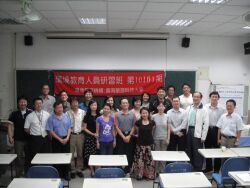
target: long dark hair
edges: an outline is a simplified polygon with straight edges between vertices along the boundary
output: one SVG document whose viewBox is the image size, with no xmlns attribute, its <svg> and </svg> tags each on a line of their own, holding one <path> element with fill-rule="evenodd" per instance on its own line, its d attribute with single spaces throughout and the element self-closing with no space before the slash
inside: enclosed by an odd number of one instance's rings
<svg viewBox="0 0 250 188">
<path fill-rule="evenodd" d="M 89 116 L 91 115 L 91 110 L 90 106 L 94 103 L 96 103 L 97 104 L 96 115 L 97 117 L 100 116 L 100 113 L 98 108 L 98 103 L 96 101 L 92 100 L 91 100 L 88 105 L 88 109 L 86 115 Z"/>
<path fill-rule="evenodd" d="M 149 115 L 148 114 L 148 119 L 151 123 L 151 118 L 149 109 L 146 107 L 142 107 L 140 110 L 140 115 L 143 110 L 147 111 Z M 142 121 L 142 117 L 140 117 L 141 122 Z"/>
</svg>

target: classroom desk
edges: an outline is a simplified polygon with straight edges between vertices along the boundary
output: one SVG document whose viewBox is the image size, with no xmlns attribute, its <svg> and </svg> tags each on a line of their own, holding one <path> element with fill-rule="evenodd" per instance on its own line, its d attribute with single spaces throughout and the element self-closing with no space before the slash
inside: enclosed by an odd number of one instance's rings
<svg viewBox="0 0 250 188">
<path fill-rule="evenodd" d="M 126 166 L 128 165 L 127 156 L 125 155 L 90 155 L 89 161 L 89 165 L 92 166 Z"/>
<path fill-rule="evenodd" d="M 10 165 L 11 171 L 11 179 L 13 179 L 13 161 L 17 158 L 17 154 L 0 154 L 0 165 Z"/>
<path fill-rule="evenodd" d="M 234 152 L 228 148 L 224 151 L 221 150 L 221 148 L 214 148 L 210 149 L 198 149 L 198 152 L 205 158 L 225 158 L 238 157 L 238 155 Z"/>
<path fill-rule="evenodd" d="M 59 179 L 51 179 L 43 178 L 39 179 L 33 178 L 16 178 L 9 184 L 8 188 L 59 188 L 59 187 L 61 180 Z"/>
<path fill-rule="evenodd" d="M 31 164 L 52 164 L 50 165 L 57 164 L 70 164 L 71 162 L 72 157 L 72 153 L 37 153 L 33 159 L 32 158 Z"/>
<path fill-rule="evenodd" d="M 230 148 L 230 150 L 231 150 L 235 153 L 240 157 L 250 157 L 250 147 L 245 147 L 241 148 Z"/>
<path fill-rule="evenodd" d="M 250 175 L 250 171 L 232 171 L 234 172 L 230 172 L 228 173 L 230 177 L 231 177 L 241 186 L 250 186 Z M 246 181 L 243 180 L 237 175 L 242 174 L 243 174 L 247 176 L 249 176 L 248 180 Z"/>
<path fill-rule="evenodd" d="M 133 187 L 132 183 L 131 178 L 85 178 L 83 183 L 83 187 L 81 188 L 133 188 Z"/>
<path fill-rule="evenodd" d="M 31 164 L 35 164 L 39 165 L 44 164 L 49 165 L 47 164 L 54 165 L 71 165 L 72 153 L 37 153 L 33 159 L 32 158 Z M 65 187 L 69 187 L 69 179 L 68 181 L 68 185 L 64 186 Z"/>
<path fill-rule="evenodd" d="M 206 177 L 202 172 L 190 172 L 186 173 L 167 173 L 161 174 L 159 175 L 160 183 L 162 188 L 199 188 L 197 187 L 203 188 L 212 187 L 211 183 L 209 181 Z"/>
<path fill-rule="evenodd" d="M 190 161 L 189 157 L 187 155 L 184 151 L 151 151 L 152 157 L 154 161 Z"/>
</svg>

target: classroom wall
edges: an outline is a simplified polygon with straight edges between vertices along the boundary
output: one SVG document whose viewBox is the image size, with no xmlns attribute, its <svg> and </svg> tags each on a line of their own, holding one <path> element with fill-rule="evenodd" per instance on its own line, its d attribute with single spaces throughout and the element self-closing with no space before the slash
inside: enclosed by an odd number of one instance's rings
<svg viewBox="0 0 250 188">
<path fill-rule="evenodd" d="M 171 35 L 167 42 L 161 41 L 154 41 L 134 40 L 119 42 L 121 40 L 89 40 L 85 43 L 86 40 L 47 40 L 42 34 L 31 34 L 34 38 L 34 46 L 28 47 L 23 45 L 23 34 L 18 34 L 16 41 L 16 69 L 97 69 L 112 69 L 116 70 L 121 69 L 132 69 L 155 70 L 159 69 L 176 70 L 197 70 L 197 89 L 207 94 L 209 90 L 210 81 L 215 84 L 243 84 L 250 85 L 250 56 L 244 55 L 243 48 L 243 43 L 250 41 L 250 38 L 234 37 L 193 36 L 190 36 L 191 40 L 189 48 L 181 48 L 181 35 Z M 0 34 L 0 49 L 4 48 L 5 52 L 1 50 L 0 54 L 1 60 L 1 66 L 4 65 L 6 72 L 1 68 L 1 77 L 4 77 L 0 87 L 1 96 L 0 101 L 8 96 L 9 91 L 11 98 L 14 94 L 13 87 L 13 80 L 9 76 L 13 74 L 12 57 L 12 52 L 14 37 L 10 35 L 7 37 Z M 9 108 L 13 108 L 13 97 L 0 106 L 2 107 L 0 116 L 6 116 Z M 2 41 L 4 41 L 8 45 L 3 45 Z M 250 101 L 248 107 L 250 110 Z M 4 58 L 1 57 L 4 53 Z"/>
</svg>

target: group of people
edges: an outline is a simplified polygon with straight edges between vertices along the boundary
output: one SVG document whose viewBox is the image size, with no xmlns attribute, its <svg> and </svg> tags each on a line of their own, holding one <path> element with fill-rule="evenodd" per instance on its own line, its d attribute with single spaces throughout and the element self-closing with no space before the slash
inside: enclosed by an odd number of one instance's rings
<svg viewBox="0 0 250 188">
<path fill-rule="evenodd" d="M 17 155 L 16 168 L 17 176 L 22 176 L 29 167 L 32 159 L 36 153 L 66 153 L 71 152 L 73 156 L 70 167 L 62 165 L 56 166 L 62 178 L 69 179 L 68 172 L 70 171 L 71 178 L 75 178 L 75 176 L 83 177 L 82 170 L 87 166 L 90 155 L 99 154 L 103 155 L 120 154 L 126 154 L 128 161 L 128 165 L 123 170 L 131 176 L 139 180 L 143 178 L 150 179 L 155 179 L 156 175 L 164 170 L 165 162 L 154 162 L 151 154 L 151 150 L 164 151 L 168 150 L 173 151 L 185 151 L 189 157 L 195 171 L 202 171 L 203 163 L 203 158 L 198 152 L 198 148 L 217 148 L 221 146 L 234 147 L 239 144 L 240 133 L 243 127 L 242 118 L 235 112 L 236 102 L 231 99 L 226 102 L 226 109 L 220 106 L 218 102 L 220 97 L 218 92 L 214 91 L 210 93 L 210 103 L 203 105 L 201 101 L 203 96 L 201 92 L 190 93 L 191 89 L 189 84 L 184 83 L 182 87 L 183 93 L 181 96 L 175 96 L 175 87 L 172 85 L 166 88 L 162 87 L 157 88 L 157 95 L 156 99 L 152 100 L 150 94 L 144 91 L 141 96 L 133 97 L 132 104 L 132 109 L 130 109 L 129 100 L 125 97 L 121 98 L 119 108 L 115 105 L 113 96 L 105 97 L 104 104 L 101 108 L 94 99 L 92 90 L 86 89 L 84 93 L 84 101 L 80 103 L 76 97 L 69 98 L 66 91 L 61 91 L 57 100 L 53 96 L 49 95 L 49 85 L 45 83 L 42 87 L 42 95 L 33 100 L 34 109 L 32 110 L 27 108 L 27 100 L 24 96 L 18 97 L 18 110 L 11 113 L 9 119 L 8 134 L 9 142 L 14 144 L 14 148 Z M 221 165 L 220 160 L 216 159 L 213 164 L 211 160 L 207 158 L 205 172 L 212 171 L 219 171 Z M 94 167 L 89 166 L 92 177 L 95 172 Z"/>
</svg>

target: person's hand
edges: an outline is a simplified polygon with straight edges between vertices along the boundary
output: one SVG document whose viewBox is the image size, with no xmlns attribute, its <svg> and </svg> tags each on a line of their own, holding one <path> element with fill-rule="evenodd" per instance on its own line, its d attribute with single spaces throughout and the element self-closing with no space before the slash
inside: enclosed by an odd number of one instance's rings
<svg viewBox="0 0 250 188">
<path fill-rule="evenodd" d="M 181 137 L 184 135 L 182 132 L 178 132 L 177 134 L 180 138 Z"/>
<path fill-rule="evenodd" d="M 100 144 L 97 140 L 97 149 L 100 149 Z"/>
<path fill-rule="evenodd" d="M 234 144 L 235 146 L 239 146 L 239 140 L 237 138 Z"/>
<path fill-rule="evenodd" d="M 9 142 L 10 144 L 14 144 L 14 139 L 11 137 L 9 137 Z"/>
<path fill-rule="evenodd" d="M 116 146 L 116 140 L 114 140 L 113 143 L 113 148 L 117 147 Z"/>
<path fill-rule="evenodd" d="M 122 140 L 126 143 L 129 143 L 131 136 L 129 135 L 127 136 Z"/>
<path fill-rule="evenodd" d="M 204 143 L 206 141 L 202 139 L 201 138 L 201 143 Z"/>
<path fill-rule="evenodd" d="M 221 145 L 221 139 L 218 139 L 217 141 L 217 145 Z"/>
<path fill-rule="evenodd" d="M 62 144 L 65 145 L 67 144 L 68 140 L 67 138 L 63 139 L 62 140 Z"/>
<path fill-rule="evenodd" d="M 165 142 L 168 146 L 170 142 L 170 140 L 168 139 L 166 139 Z"/>
<path fill-rule="evenodd" d="M 94 133 L 93 136 L 97 139 L 99 136 L 97 133 Z"/>
</svg>

